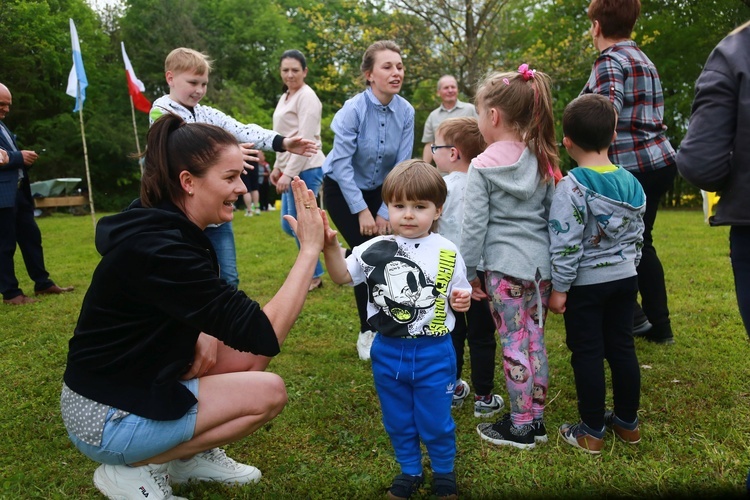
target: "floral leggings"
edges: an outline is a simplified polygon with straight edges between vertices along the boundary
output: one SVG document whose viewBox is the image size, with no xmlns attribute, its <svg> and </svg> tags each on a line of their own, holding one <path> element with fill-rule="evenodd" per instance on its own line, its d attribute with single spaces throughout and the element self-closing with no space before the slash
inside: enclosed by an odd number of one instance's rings
<svg viewBox="0 0 750 500">
<path fill-rule="evenodd" d="M 534 418 L 542 418 L 547 394 L 549 369 L 544 337 L 543 323 L 546 318 L 548 302 L 551 291 L 551 281 L 541 280 L 537 285 L 534 281 L 522 280 L 498 272 L 486 271 L 486 286 L 492 306 L 492 313 L 498 332 L 502 349 L 504 370 L 511 408 L 511 419 L 515 425 L 530 424 Z M 540 304 L 542 310 L 540 319 Z"/>
</svg>

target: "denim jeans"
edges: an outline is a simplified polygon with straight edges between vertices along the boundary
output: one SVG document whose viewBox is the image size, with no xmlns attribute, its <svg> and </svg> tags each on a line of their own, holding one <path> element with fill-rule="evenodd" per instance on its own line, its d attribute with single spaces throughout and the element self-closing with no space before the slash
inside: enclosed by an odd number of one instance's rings
<svg viewBox="0 0 750 500">
<path fill-rule="evenodd" d="M 121 419 L 111 419 L 117 409 L 110 408 L 104 428 L 101 445 L 96 446 L 83 441 L 69 431 L 68 436 L 77 449 L 93 461 L 114 465 L 126 465 L 136 463 L 159 455 L 189 440 L 194 436 L 195 426 L 197 420 L 198 404 L 196 403 L 181 418 L 174 420 L 159 421 L 145 418 L 131 413 Z M 184 385 L 197 397 L 199 389 L 199 379 L 194 379 L 179 382 Z"/>
<path fill-rule="evenodd" d="M 239 277 L 237 269 L 236 256 L 236 250 L 232 223 L 231 221 L 217 226 L 209 226 L 203 231 L 211 242 L 217 255 L 218 262 L 220 267 L 220 277 L 237 289 L 239 284 Z"/>
<path fill-rule="evenodd" d="M 296 206 L 293 194 L 291 188 L 283 193 L 281 197 L 282 206 L 281 213 L 281 226 L 284 232 L 295 238 L 298 247 L 299 249 L 299 241 L 290 226 L 283 217 L 285 215 L 290 215 L 296 218 L 297 216 Z M 305 182 L 306 186 L 317 196 L 323 179 L 322 168 L 318 167 L 300 172 L 299 175 L 300 179 Z M 319 258 L 314 271 L 313 278 L 318 278 L 323 275 L 324 271 Z"/>
</svg>

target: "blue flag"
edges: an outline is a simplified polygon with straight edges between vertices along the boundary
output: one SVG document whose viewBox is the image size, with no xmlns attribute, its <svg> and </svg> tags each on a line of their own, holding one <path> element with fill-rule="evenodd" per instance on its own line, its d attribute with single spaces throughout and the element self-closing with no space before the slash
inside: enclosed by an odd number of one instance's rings
<svg viewBox="0 0 750 500">
<path fill-rule="evenodd" d="M 72 44 L 72 50 L 73 66 L 70 72 L 66 92 L 70 96 L 76 98 L 76 104 L 73 111 L 76 112 L 82 109 L 85 98 L 85 90 L 88 84 L 83 64 L 79 40 L 76 28 L 72 19 L 70 19 L 70 29 Z"/>
</svg>

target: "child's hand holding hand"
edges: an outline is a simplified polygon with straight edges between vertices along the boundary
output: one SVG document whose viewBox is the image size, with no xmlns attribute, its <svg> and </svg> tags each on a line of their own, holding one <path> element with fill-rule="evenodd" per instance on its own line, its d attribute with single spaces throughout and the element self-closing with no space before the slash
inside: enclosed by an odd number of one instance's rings
<svg viewBox="0 0 750 500">
<path fill-rule="evenodd" d="M 471 298 L 478 301 L 488 298 L 484 291 L 482 290 L 481 285 L 481 281 L 478 277 L 473 279 L 470 283 L 472 287 Z"/>
<path fill-rule="evenodd" d="M 451 293 L 450 304 L 453 309 L 458 312 L 465 312 L 469 309 L 471 301 L 472 294 L 468 291 L 462 290 L 453 290 Z"/>
<path fill-rule="evenodd" d="M 551 293 L 548 304 L 549 310 L 557 314 L 562 314 L 565 312 L 566 308 L 567 292 L 561 292 L 554 290 Z"/>
</svg>

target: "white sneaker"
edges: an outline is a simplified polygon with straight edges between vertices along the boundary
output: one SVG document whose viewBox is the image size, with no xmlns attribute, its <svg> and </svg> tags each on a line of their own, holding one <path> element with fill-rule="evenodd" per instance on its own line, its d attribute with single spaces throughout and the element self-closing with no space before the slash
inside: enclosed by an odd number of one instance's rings
<svg viewBox="0 0 750 500">
<path fill-rule="evenodd" d="M 252 211 L 246 210 L 244 214 L 245 217 L 252 217 L 253 215 Z"/>
<path fill-rule="evenodd" d="M 470 387 L 468 383 L 464 380 L 460 380 L 460 383 L 456 385 L 453 396 L 452 401 L 452 408 L 460 408 L 465 400 L 468 396 L 470 392 Z"/>
<path fill-rule="evenodd" d="M 214 448 L 198 454 L 186 461 L 176 460 L 169 462 L 168 471 L 170 480 L 174 483 L 179 484 L 192 480 L 201 481 L 211 481 L 225 483 L 256 483 L 261 479 L 262 473 L 255 467 L 239 463 L 227 456 L 222 448 Z"/>
<path fill-rule="evenodd" d="M 475 397 L 474 406 L 474 417 L 481 418 L 488 418 L 493 416 L 500 412 L 504 409 L 504 400 L 500 395 L 494 394 L 491 397 L 490 402 L 485 402 L 481 399 Z"/>
<path fill-rule="evenodd" d="M 131 467 L 124 465 L 115 465 L 103 464 L 95 470 L 93 481 L 100 492 L 110 499 L 117 500 L 145 499 L 152 500 L 187 500 L 183 497 L 173 496 L 168 477 L 167 472 L 167 464 L 155 465 L 151 464 L 138 467 Z"/>
<path fill-rule="evenodd" d="M 375 336 L 375 332 L 368 330 L 359 333 L 358 339 L 356 345 L 359 357 L 361 360 L 365 361 L 370 359 L 370 352 L 373 340 Z"/>
</svg>

